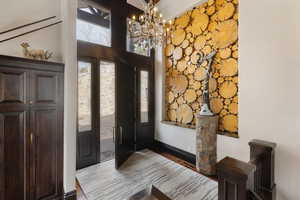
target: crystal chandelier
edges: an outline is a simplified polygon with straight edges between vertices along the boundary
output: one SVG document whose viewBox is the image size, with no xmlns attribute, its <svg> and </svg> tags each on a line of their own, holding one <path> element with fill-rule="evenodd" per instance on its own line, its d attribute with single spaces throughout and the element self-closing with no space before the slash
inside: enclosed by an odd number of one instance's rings
<svg viewBox="0 0 300 200">
<path fill-rule="evenodd" d="M 138 47 L 146 49 L 150 49 L 154 48 L 163 44 L 164 40 L 168 33 L 170 28 L 169 27 L 172 23 L 172 19 L 166 25 L 166 20 L 163 19 L 163 14 L 159 13 L 158 9 L 153 2 L 153 0 L 149 0 L 149 2 L 145 6 L 143 15 L 137 16 L 133 15 L 131 19 L 128 20 L 128 31 L 131 37 L 134 41 L 134 45 L 138 46 Z"/>
</svg>

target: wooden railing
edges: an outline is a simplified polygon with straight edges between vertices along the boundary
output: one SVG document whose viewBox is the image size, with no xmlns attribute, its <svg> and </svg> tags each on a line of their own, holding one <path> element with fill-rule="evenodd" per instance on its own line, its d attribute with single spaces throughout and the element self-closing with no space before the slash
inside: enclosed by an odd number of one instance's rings
<svg viewBox="0 0 300 200">
<path fill-rule="evenodd" d="M 227 157 L 220 161 L 217 165 L 217 173 L 219 181 L 219 200 L 276 200 L 276 186 L 274 182 L 274 164 L 275 148 L 277 144 L 259 140 L 253 140 L 249 142 L 250 150 L 250 161 L 247 163 L 233 158 Z"/>
</svg>

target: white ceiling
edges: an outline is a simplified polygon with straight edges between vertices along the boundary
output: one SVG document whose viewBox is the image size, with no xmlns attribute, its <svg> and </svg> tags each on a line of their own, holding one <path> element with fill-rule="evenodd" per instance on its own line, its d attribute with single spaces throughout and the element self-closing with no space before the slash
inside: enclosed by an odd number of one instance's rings
<svg viewBox="0 0 300 200">
<path fill-rule="evenodd" d="M 165 19 L 172 19 L 182 14 L 186 11 L 206 1 L 207 0 L 160 0 L 160 2 L 158 4 L 159 9 L 163 14 Z"/>
<path fill-rule="evenodd" d="M 143 10 L 145 3 L 145 1 L 143 0 L 127 0 L 127 3 L 132 5 L 142 10 Z"/>
<path fill-rule="evenodd" d="M 180 15 L 186 11 L 206 1 L 207 0 L 160 0 L 158 4 L 159 9 L 163 14 L 165 19 L 172 19 Z M 145 2 L 144 0 L 127 0 L 127 3 L 132 5 L 138 8 L 143 9 Z"/>
</svg>

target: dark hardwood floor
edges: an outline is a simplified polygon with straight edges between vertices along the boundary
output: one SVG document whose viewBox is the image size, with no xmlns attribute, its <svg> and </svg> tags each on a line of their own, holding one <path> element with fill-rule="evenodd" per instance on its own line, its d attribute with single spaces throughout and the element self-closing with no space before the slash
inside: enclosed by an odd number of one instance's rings
<svg viewBox="0 0 300 200">
<path fill-rule="evenodd" d="M 177 157 L 168 153 L 163 152 L 155 152 L 158 153 L 166 158 L 171 160 L 177 163 L 194 171 L 198 173 L 200 173 L 196 170 L 196 166 Z M 77 200 L 87 200 L 87 199 L 81 187 L 80 186 L 78 181 L 76 180 L 77 198 Z M 215 176 L 207 176 L 203 174 L 201 174 L 215 181 L 217 181 L 217 177 Z"/>
</svg>

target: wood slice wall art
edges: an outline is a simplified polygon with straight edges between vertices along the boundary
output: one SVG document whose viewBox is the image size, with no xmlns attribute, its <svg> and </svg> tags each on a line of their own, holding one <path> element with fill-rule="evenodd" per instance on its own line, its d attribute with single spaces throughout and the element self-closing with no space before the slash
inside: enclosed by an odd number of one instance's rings
<svg viewBox="0 0 300 200">
<path fill-rule="evenodd" d="M 166 109 L 165 120 L 172 123 L 180 126 L 194 128 L 196 121 L 196 115 L 200 112 L 203 90 L 203 81 L 205 78 L 205 71 L 207 66 L 207 62 L 203 62 L 201 66 L 197 66 L 197 61 L 201 55 L 205 56 L 213 51 L 217 51 L 212 64 L 212 76 L 209 81 L 210 85 L 210 104 L 212 111 L 220 117 L 219 128 L 219 133 L 234 137 L 238 137 L 238 22 L 238 8 L 239 4 L 238 0 L 208 0 L 208 1 L 188 11 L 181 16 L 175 19 L 168 37 L 165 49 L 166 84 L 165 105 Z"/>
</svg>

